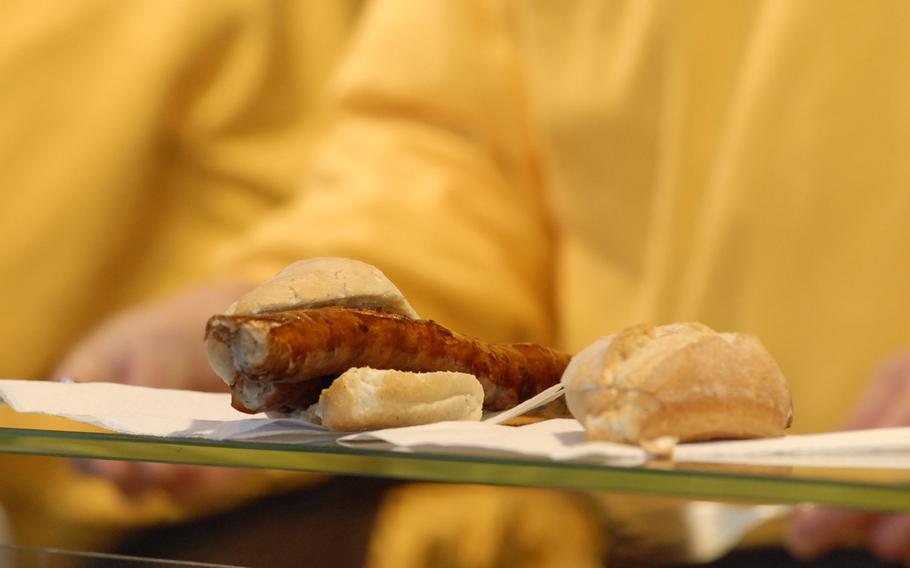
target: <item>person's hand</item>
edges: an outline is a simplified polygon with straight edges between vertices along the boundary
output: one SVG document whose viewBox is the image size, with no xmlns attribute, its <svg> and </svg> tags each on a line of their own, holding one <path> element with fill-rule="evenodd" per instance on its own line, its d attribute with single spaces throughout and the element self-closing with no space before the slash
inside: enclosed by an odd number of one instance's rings
<svg viewBox="0 0 910 568">
<path fill-rule="evenodd" d="M 221 312 L 240 295 L 252 287 L 246 282 L 220 282 L 201 287 L 152 304 L 123 312 L 104 322 L 75 345 L 54 372 L 54 377 L 66 377 L 82 381 L 108 381 L 142 386 L 209 391 L 222 390 L 226 387 L 210 368 L 203 340 L 205 323 L 210 316 Z M 104 461 L 81 461 L 76 464 L 79 470 L 109 479 L 127 495 L 134 496 L 150 489 L 164 490 L 179 499 L 202 500 L 236 483 L 238 476 L 245 475 L 243 470 L 155 463 Z"/>
<path fill-rule="evenodd" d="M 878 514 L 823 507 L 816 507 L 796 514 L 792 520 L 785 541 L 791 553 L 801 559 L 814 559 L 851 539 L 857 539 L 882 560 L 902 562 L 910 568 L 910 514 Z M 849 430 L 870 428 L 893 427 L 910 425 L 910 350 L 892 359 L 882 366 L 874 376 L 868 389 L 845 426 Z"/>
<path fill-rule="evenodd" d="M 210 391 L 220 390 L 225 387 L 209 366 L 203 339 L 205 324 L 209 317 L 224 310 L 235 299 L 250 288 L 249 284 L 241 282 L 219 282 L 191 290 L 155 303 L 119 313 L 97 327 L 71 349 L 53 373 L 54 378 L 68 377 L 80 381 L 108 381 L 141 386 Z"/>
</svg>

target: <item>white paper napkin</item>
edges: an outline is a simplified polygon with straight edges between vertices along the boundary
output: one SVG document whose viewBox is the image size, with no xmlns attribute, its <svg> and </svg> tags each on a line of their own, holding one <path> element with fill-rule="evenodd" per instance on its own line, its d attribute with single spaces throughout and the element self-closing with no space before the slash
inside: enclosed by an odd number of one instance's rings
<svg viewBox="0 0 910 568">
<path fill-rule="evenodd" d="M 789 436 L 757 440 L 723 441 L 683 444 L 674 449 L 673 456 L 676 461 L 802 466 L 888 468 L 910 469 L 910 427 L 899 427 Z"/>
<path fill-rule="evenodd" d="M 423 450 L 427 451 L 476 455 L 495 455 L 532 456 L 560 461 L 569 460 L 580 460 L 604 462 L 627 465 L 643 464 L 648 458 L 648 453 L 639 447 L 605 442 L 585 442 L 583 430 L 579 422 L 573 419 L 552 419 L 536 423 L 517 427 L 479 422 L 445 422 L 420 426 L 386 429 L 348 435 L 337 440 L 340 444 L 355 447 L 377 441 L 382 441 L 399 450 L 414 451 Z"/>
<path fill-rule="evenodd" d="M 18 412 L 43 414 L 66 418 L 122 433 L 163 437 L 184 437 L 220 440 L 234 439 L 238 440 L 275 437 L 290 435 L 300 442 L 306 442 L 336 438 L 341 434 L 327 431 L 322 427 L 308 422 L 288 419 L 272 420 L 263 414 L 251 415 L 240 412 L 230 407 L 230 394 L 152 388 L 101 382 L 81 383 L 21 380 L 0 380 L 0 398 Z"/>
<path fill-rule="evenodd" d="M 582 425 L 573 419 L 550 420 L 519 427 L 504 426 L 495 422 L 510 414 L 494 416 L 491 422 L 449 422 L 352 434 L 326 431 L 322 426 L 299 420 L 267 418 L 263 415 L 246 415 L 231 408 L 229 394 L 157 389 L 108 383 L 73 383 L 40 381 L 0 380 L 0 398 L 18 412 L 37 413 L 63 417 L 122 433 L 166 437 L 184 437 L 220 440 L 260 440 L 310 444 L 337 443 L 353 447 L 384 447 L 406 452 L 421 451 L 582 461 L 629 465 L 641 464 L 652 457 L 640 447 L 603 442 L 585 442 Z M 785 437 L 765 440 L 681 444 L 674 449 L 673 458 L 677 461 L 844 467 L 875 467 L 910 469 L 910 427 Z M 559 395 L 559 389 L 555 387 L 539 396 L 538 403 Z"/>
<path fill-rule="evenodd" d="M 492 415 L 489 422 L 449 422 L 355 434 L 330 432 L 321 426 L 300 420 L 270 419 L 262 415 L 243 414 L 231 408 L 229 394 L 159 389 L 108 383 L 83 383 L 15 380 L 0 380 L 0 398 L 18 412 L 52 415 L 90 424 L 121 433 L 166 437 L 185 437 L 221 440 L 262 440 L 324 445 L 343 437 L 345 445 L 358 446 L 380 443 L 403 452 L 423 449 L 480 455 L 511 455 L 560 460 L 573 459 L 590 459 L 627 464 L 644 462 L 648 455 L 638 447 L 604 443 L 583 443 L 584 433 L 576 420 L 553 420 L 520 427 L 501 426 L 497 423 L 519 411 Z M 537 404 L 551 400 L 561 392 L 556 387 L 534 398 Z M 525 410 L 534 407 L 535 402 L 521 406 Z"/>
</svg>

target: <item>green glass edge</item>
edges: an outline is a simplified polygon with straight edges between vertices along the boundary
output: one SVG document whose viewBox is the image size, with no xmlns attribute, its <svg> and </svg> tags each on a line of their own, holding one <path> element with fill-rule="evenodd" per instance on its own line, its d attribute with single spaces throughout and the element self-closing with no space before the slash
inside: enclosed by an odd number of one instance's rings
<svg viewBox="0 0 910 568">
<path fill-rule="evenodd" d="M 0 557 L 7 561 L 11 561 L 11 566 L 24 567 L 31 566 L 38 567 L 94 565 L 93 561 L 106 561 L 103 565 L 116 566 L 121 568 L 162 566 L 167 567 L 177 566 L 185 568 L 237 568 L 236 565 L 217 564 L 184 560 L 176 560 L 134 556 L 78 550 L 0 544 Z"/>
<path fill-rule="evenodd" d="M 0 428 L 0 453 L 182 463 L 252 468 L 262 468 L 428 481 L 541 487 L 577 490 L 597 490 L 683 497 L 699 499 L 797 503 L 805 502 L 881 511 L 910 511 L 910 484 L 877 484 L 858 481 L 767 476 L 735 472 L 610 466 L 596 464 L 553 462 L 513 459 L 352 449 L 337 447 L 318 447 L 266 442 L 224 442 L 190 439 L 164 439 L 145 436 Z"/>
</svg>

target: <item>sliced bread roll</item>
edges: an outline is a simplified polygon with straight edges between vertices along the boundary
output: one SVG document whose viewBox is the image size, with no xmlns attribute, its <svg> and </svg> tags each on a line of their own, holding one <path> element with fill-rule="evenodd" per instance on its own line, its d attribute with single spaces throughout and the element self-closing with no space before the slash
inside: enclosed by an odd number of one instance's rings
<svg viewBox="0 0 910 568">
<path fill-rule="evenodd" d="M 473 375 L 456 372 L 438 372 L 416 373 L 362 367 L 350 369 L 332 382 L 331 386 L 322 392 L 319 403 L 322 422 L 330 430 L 351 431 L 416 425 L 443 421 L 480 420 L 484 395 L 481 384 Z"/>
</svg>

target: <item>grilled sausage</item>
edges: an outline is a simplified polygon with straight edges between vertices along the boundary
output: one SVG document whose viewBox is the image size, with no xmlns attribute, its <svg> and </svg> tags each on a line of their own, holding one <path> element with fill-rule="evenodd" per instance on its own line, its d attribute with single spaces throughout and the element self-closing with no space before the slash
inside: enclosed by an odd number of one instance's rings
<svg viewBox="0 0 910 568">
<path fill-rule="evenodd" d="M 251 315 L 221 315 L 212 317 L 207 324 L 206 339 L 219 341 L 230 349 L 236 371 L 232 387 L 235 408 L 249 412 L 259 412 L 283 407 L 304 408 L 318 399 L 321 385 L 352 367 L 369 367 L 413 372 L 452 371 L 471 373 L 477 377 L 484 389 L 484 409 L 501 410 L 512 406 L 557 383 L 570 358 L 567 354 L 534 344 L 488 344 L 454 332 L 430 320 L 417 320 L 376 309 L 331 306 Z"/>
</svg>

